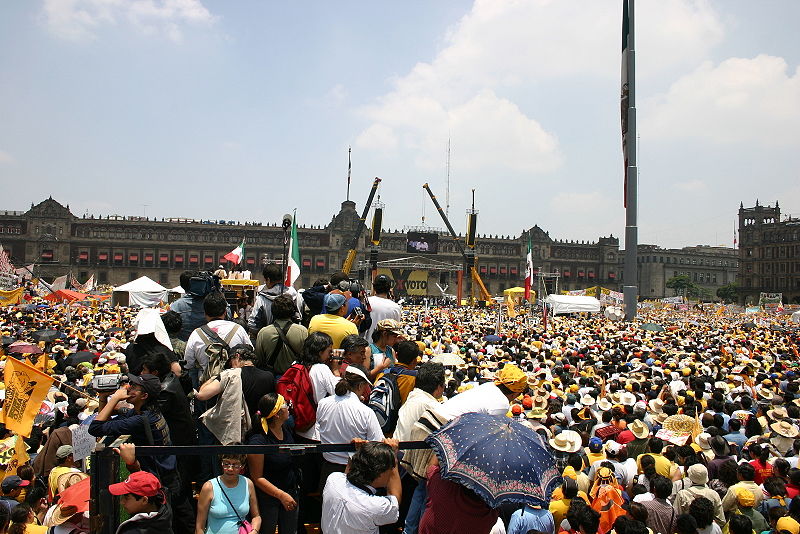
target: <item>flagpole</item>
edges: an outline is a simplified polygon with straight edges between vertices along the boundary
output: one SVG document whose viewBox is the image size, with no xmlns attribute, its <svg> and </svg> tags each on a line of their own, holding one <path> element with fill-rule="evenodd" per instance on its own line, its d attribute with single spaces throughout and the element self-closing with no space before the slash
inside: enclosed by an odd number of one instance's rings
<svg viewBox="0 0 800 534">
<path fill-rule="evenodd" d="M 635 0 L 624 0 L 628 7 L 628 25 L 627 60 L 625 64 L 627 71 L 628 97 L 626 148 L 627 160 L 626 174 L 627 178 L 625 195 L 627 199 L 626 206 L 624 279 L 623 289 L 626 320 L 631 321 L 635 319 L 637 310 L 638 294 L 637 280 L 638 276 L 637 269 L 638 229 L 637 223 L 638 191 L 637 183 L 638 175 L 636 146 L 637 138 L 635 83 L 635 21 L 634 8 Z"/>
</svg>

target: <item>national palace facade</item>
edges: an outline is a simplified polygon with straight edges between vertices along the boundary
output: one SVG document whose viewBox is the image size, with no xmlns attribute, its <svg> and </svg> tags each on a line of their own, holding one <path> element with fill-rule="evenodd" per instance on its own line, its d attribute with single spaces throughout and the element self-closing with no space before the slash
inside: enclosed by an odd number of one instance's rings
<svg viewBox="0 0 800 534">
<path fill-rule="evenodd" d="M 16 266 L 36 264 L 36 274 L 48 280 L 71 271 L 82 284 L 93 273 L 98 283 L 117 285 L 145 275 L 167 287 L 177 285 L 180 273 L 186 270 L 215 269 L 225 255 L 246 239 L 244 266 L 259 278 L 262 264 L 281 260 L 283 253 L 283 230 L 279 223 L 246 223 L 176 218 L 159 219 L 134 216 L 74 216 L 68 207 L 49 197 L 26 211 L 0 211 L 0 241 Z M 600 237 L 594 242 L 558 240 L 535 224 L 518 236 L 478 235 L 476 249 L 478 270 L 488 290 L 496 295 L 508 288 L 522 285 L 525 274 L 525 257 L 530 232 L 535 271 L 551 275 L 550 292 L 557 274 L 559 290 L 580 289 L 597 285 L 621 292 L 623 254 L 616 236 Z M 308 287 L 315 280 L 341 268 L 359 221 L 355 202 L 345 200 L 326 226 L 298 226 L 302 274 L 297 286 Z M 440 265 L 461 266 L 464 260 L 450 235 L 441 234 L 438 254 L 414 258 L 414 270 L 425 270 L 425 262 L 436 263 L 442 269 L 416 273 L 428 282 L 420 294 L 441 295 L 435 283 L 448 284 L 450 293 L 455 293 L 455 274 Z M 409 258 L 406 231 L 385 229 L 382 233 L 378 256 L 379 266 Z M 370 257 L 369 229 L 365 229 L 360 243 L 356 265 L 361 262 L 362 268 L 354 267 L 350 274 L 355 277 L 365 277 L 364 262 Z M 708 265 L 709 279 L 724 285 L 732 276 L 728 267 L 712 274 L 716 266 Z M 408 269 L 393 269 L 393 278 L 411 275 Z M 729 251 L 702 251 L 704 257 L 717 252 L 729 259 Z M 640 284 L 645 285 L 644 274 L 640 268 Z M 660 295 L 641 291 L 643 297 Z"/>
</svg>

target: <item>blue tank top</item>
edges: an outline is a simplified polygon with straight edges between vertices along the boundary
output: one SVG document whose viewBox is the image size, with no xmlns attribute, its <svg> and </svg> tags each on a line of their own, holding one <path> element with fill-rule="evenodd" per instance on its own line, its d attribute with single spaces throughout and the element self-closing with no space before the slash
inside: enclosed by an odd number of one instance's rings
<svg viewBox="0 0 800 534">
<path fill-rule="evenodd" d="M 246 477 L 240 475 L 237 485 L 233 488 L 224 487 L 218 476 L 211 480 L 213 491 L 213 498 L 210 504 L 207 521 L 206 534 L 238 534 L 238 524 L 239 518 L 246 520 L 249 512 L 249 490 Z M 228 500 L 237 508 L 235 512 Z M 227 496 L 223 495 L 223 490 Z"/>
</svg>

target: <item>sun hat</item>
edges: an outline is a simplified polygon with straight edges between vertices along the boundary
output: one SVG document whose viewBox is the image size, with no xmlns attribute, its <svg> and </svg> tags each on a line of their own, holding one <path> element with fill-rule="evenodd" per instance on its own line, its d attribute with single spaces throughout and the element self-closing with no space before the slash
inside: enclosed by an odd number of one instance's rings
<svg viewBox="0 0 800 534">
<path fill-rule="evenodd" d="M 706 451 L 711 449 L 709 442 L 710 434 L 705 432 L 701 432 L 695 439 L 696 444 L 702 449 L 700 450 Z"/>
<path fill-rule="evenodd" d="M 767 411 L 767 415 L 769 418 L 777 421 L 778 420 L 784 419 L 788 417 L 788 414 L 785 407 L 781 406 L 772 409 Z"/>
<path fill-rule="evenodd" d="M 63 524 L 76 514 L 84 513 L 89 510 L 90 492 L 90 480 L 88 477 L 72 485 L 60 492 L 60 498 L 59 502 L 45 518 L 44 524 L 49 527 Z"/>
<path fill-rule="evenodd" d="M 553 438 L 549 439 L 548 441 L 551 447 L 556 450 L 569 453 L 574 453 L 580 450 L 582 443 L 580 435 L 577 432 L 569 430 L 564 430 Z"/>
<path fill-rule="evenodd" d="M 585 393 L 580 399 L 580 403 L 585 406 L 589 407 L 594 405 L 595 403 L 595 399 L 589 395 Z"/>
<path fill-rule="evenodd" d="M 628 428 L 633 434 L 636 438 L 641 439 L 647 438 L 650 432 L 646 424 L 640 420 L 637 419 L 630 424 Z"/>
<path fill-rule="evenodd" d="M 744 488 L 738 488 L 736 491 L 737 502 L 739 506 L 747 508 L 755 506 L 755 497 L 752 491 Z"/>
<path fill-rule="evenodd" d="M 513 392 L 518 393 L 522 393 L 527 387 L 527 377 L 521 369 L 515 365 L 511 364 L 506 364 L 504 367 L 495 373 L 494 383 L 497 385 L 503 385 Z"/>
<path fill-rule="evenodd" d="M 401 324 L 397 321 L 393 319 L 383 319 L 377 323 L 376 328 L 377 331 L 386 331 L 397 335 L 401 335 L 403 333 Z"/>
<path fill-rule="evenodd" d="M 716 456 L 724 457 L 730 455 L 730 447 L 727 441 L 724 437 L 720 436 L 713 436 L 708 439 L 709 445 Z"/>
<path fill-rule="evenodd" d="M 770 427 L 771 429 L 778 434 L 784 437 L 790 438 L 794 438 L 798 436 L 799 432 L 797 427 L 788 421 L 784 420 L 771 424 Z"/>
<path fill-rule="evenodd" d="M 696 485 L 705 485 L 709 480 L 707 468 L 701 464 L 694 464 L 688 468 L 687 475 L 691 482 Z"/>
<path fill-rule="evenodd" d="M 547 416 L 547 412 L 544 408 L 535 407 L 525 412 L 525 416 L 529 419 L 545 419 Z"/>
<path fill-rule="evenodd" d="M 600 410 L 605 411 L 612 410 L 613 406 L 611 402 L 608 398 L 604 397 L 597 402 L 597 406 Z"/>
</svg>

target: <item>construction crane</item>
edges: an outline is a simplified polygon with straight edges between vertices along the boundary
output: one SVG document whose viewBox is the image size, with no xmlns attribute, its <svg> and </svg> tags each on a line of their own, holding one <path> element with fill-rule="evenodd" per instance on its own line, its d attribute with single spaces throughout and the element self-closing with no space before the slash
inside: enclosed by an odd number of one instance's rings
<svg viewBox="0 0 800 534">
<path fill-rule="evenodd" d="M 356 257 L 360 238 L 363 231 L 366 225 L 365 223 L 368 213 L 381 180 L 380 178 L 376 177 L 373 184 L 367 201 L 363 210 L 342 268 L 344 273 L 349 275 Z"/>
<path fill-rule="evenodd" d="M 489 301 L 493 298 L 485 286 L 475 267 L 475 258 L 474 251 L 465 249 L 444 211 L 427 183 L 422 186 L 428 193 L 441 217 L 452 237 L 454 242 L 464 258 L 465 270 L 467 270 L 472 281 L 479 290 L 481 299 L 485 301 Z"/>
</svg>

